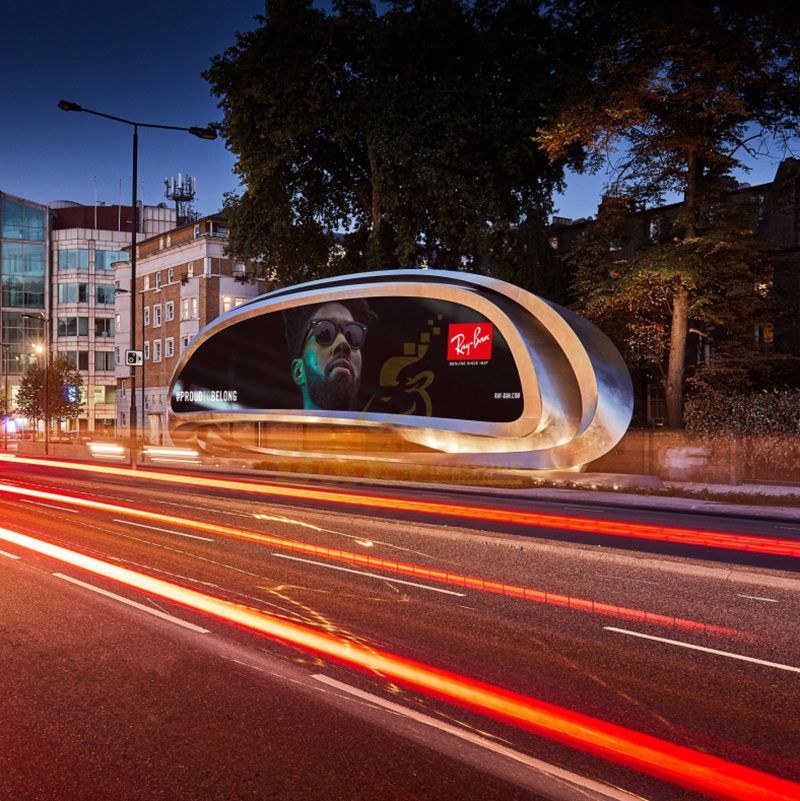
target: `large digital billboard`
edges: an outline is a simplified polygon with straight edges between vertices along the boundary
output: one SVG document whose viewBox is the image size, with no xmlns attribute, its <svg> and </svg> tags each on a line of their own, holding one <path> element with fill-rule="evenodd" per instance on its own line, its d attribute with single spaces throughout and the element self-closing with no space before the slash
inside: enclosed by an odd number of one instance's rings
<svg viewBox="0 0 800 801">
<path fill-rule="evenodd" d="M 266 293 L 219 317 L 199 333 L 181 357 L 170 386 L 170 429 L 175 440 L 192 440 L 201 447 L 298 456 L 329 452 L 430 463 L 465 463 L 542 468 L 575 468 L 604 454 L 623 436 L 632 414 L 632 388 L 627 369 L 612 343 L 595 326 L 573 313 L 508 283 L 469 273 L 423 270 L 394 270 L 324 279 Z"/>
<path fill-rule="evenodd" d="M 179 375 L 171 396 L 172 411 L 179 413 L 226 409 L 241 411 L 302 409 L 417 416 L 500 423 L 519 419 L 523 408 L 520 376 L 504 336 L 486 316 L 461 303 L 418 297 L 372 297 L 313 303 L 246 319 L 205 341 Z"/>
</svg>

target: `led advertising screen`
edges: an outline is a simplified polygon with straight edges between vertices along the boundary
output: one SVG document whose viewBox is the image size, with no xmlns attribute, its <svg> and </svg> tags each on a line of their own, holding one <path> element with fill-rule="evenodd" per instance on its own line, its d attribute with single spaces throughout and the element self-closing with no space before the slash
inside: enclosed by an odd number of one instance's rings
<svg viewBox="0 0 800 801">
<path fill-rule="evenodd" d="M 515 422 L 524 411 L 520 376 L 506 340 L 492 321 L 467 305 L 426 297 L 386 296 L 318 302 L 279 311 L 268 311 L 230 324 L 202 341 L 176 376 L 172 389 L 171 410 L 176 413 L 219 411 L 246 412 L 292 410 L 355 412 L 367 419 L 372 415 L 403 415 L 494 423 Z"/>
</svg>

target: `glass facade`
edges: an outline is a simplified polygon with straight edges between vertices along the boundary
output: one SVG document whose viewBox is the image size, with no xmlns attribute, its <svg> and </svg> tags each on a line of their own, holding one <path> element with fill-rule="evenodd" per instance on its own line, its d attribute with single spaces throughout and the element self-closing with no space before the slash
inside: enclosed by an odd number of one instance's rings
<svg viewBox="0 0 800 801">
<path fill-rule="evenodd" d="M 35 361 L 37 357 L 33 347 L 37 344 L 44 344 L 45 340 L 44 321 L 25 317 L 23 312 L 8 311 L 4 309 L 2 319 L 2 342 L 8 344 L 8 373 L 14 375 L 20 375 L 24 372 L 28 365 Z"/>
<path fill-rule="evenodd" d="M 43 208 L 34 205 L 28 204 L 4 195 L 0 209 L 0 216 L 2 223 L 0 230 L 0 238 L 7 239 L 45 242 L 45 212 Z"/>
<path fill-rule="evenodd" d="M 35 244 L 19 242 L 3 241 L 2 246 L 2 255 L 0 259 L 0 269 L 2 273 L 2 307 L 17 307 L 44 310 L 44 301 L 46 257 L 44 244 Z"/>
<path fill-rule="evenodd" d="M 20 376 L 37 357 L 32 346 L 44 343 L 46 339 L 43 320 L 22 316 L 26 314 L 45 314 L 47 262 L 46 235 L 47 211 L 45 207 L 0 193 L 0 296 L 2 327 L 0 331 L 0 341 L 7 345 L 8 371 L 9 375 Z"/>
</svg>

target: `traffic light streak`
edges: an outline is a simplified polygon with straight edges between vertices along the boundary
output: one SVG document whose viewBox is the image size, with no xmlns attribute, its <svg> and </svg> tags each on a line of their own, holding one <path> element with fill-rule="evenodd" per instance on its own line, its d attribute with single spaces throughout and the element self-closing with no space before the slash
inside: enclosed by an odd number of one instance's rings
<svg viewBox="0 0 800 801">
<path fill-rule="evenodd" d="M 13 545 L 54 559 L 78 569 L 220 620 L 238 625 L 253 632 L 386 679 L 577 749 L 714 798 L 730 801 L 796 801 L 800 796 L 800 784 L 611 723 L 388 652 L 276 617 L 265 612 L 228 601 L 0 527 L 0 539 Z"/>
<path fill-rule="evenodd" d="M 119 467 L 4 455 L 0 455 L 0 460 L 78 471 L 117 475 L 136 480 L 152 480 L 161 482 L 244 492 L 268 496 L 377 509 L 441 516 L 600 535 L 795 558 L 800 558 L 800 542 L 787 539 L 701 530 L 682 527 L 665 526 L 513 510 L 453 503 L 429 502 L 393 497 L 351 492 L 339 489 L 334 490 L 217 478 L 195 474 L 178 474 L 139 469 L 135 471 Z"/>
<path fill-rule="evenodd" d="M 411 576 L 467 589 L 498 594 L 527 601 L 567 608 L 582 612 L 666 627 L 720 636 L 733 636 L 750 640 L 756 639 L 753 634 L 707 623 L 532 588 L 383 558 L 236 528 L 99 501 L 90 498 L 63 494 L 14 485 L 0 484 L 0 492 L 19 495 L 157 522 L 256 543 L 266 546 L 382 571 Z"/>
</svg>

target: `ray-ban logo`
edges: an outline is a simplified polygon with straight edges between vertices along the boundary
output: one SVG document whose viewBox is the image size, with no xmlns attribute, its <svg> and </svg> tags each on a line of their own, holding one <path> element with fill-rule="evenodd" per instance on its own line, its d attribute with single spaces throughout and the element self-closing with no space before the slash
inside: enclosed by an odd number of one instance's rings
<svg viewBox="0 0 800 801">
<path fill-rule="evenodd" d="M 448 332 L 448 361 L 471 360 L 477 360 L 482 361 L 491 359 L 492 347 L 493 325 L 489 323 L 473 323 L 469 324 L 450 324 Z"/>
</svg>

